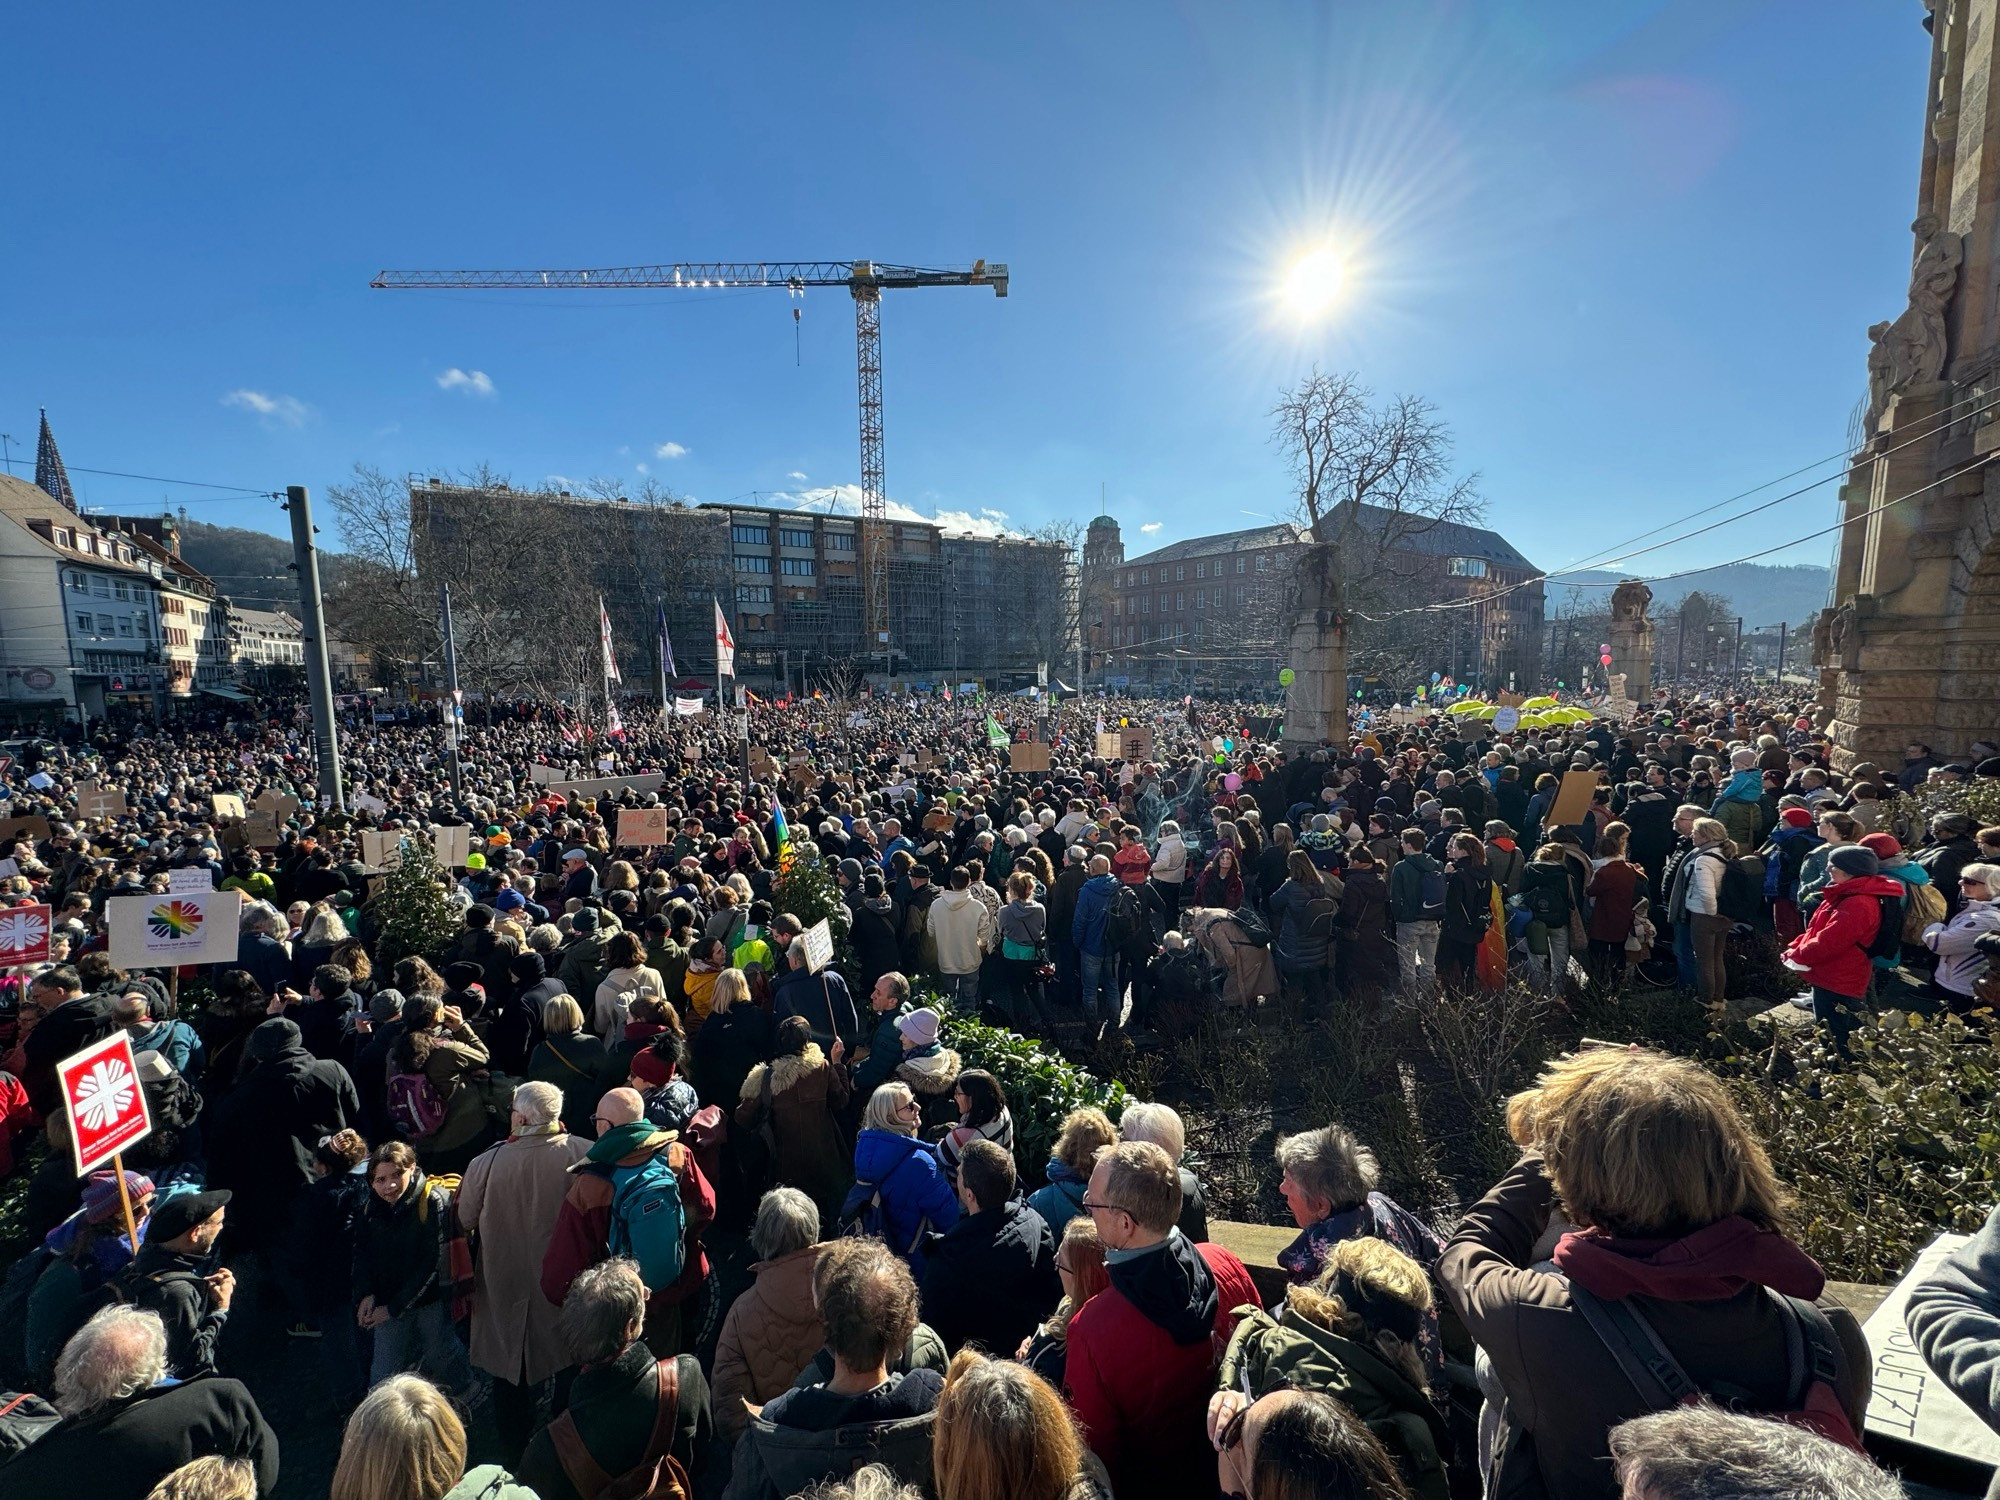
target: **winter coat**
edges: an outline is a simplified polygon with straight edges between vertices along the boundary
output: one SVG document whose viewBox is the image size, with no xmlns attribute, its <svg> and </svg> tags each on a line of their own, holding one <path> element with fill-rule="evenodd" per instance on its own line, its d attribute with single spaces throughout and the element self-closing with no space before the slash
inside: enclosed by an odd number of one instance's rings
<svg viewBox="0 0 2000 1500">
<path fill-rule="evenodd" d="M 1111 950 L 1105 935 L 1111 900 L 1118 884 L 1114 876 L 1106 874 L 1087 879 L 1079 891 L 1069 929 L 1070 938 L 1080 953 L 1100 956 Z"/>
<path fill-rule="evenodd" d="M 595 931 L 574 939 L 563 951 L 558 973 L 566 992 L 582 1000 L 587 997 L 594 1004 L 599 986 L 611 969 L 608 953 L 610 934 L 601 927 Z"/>
<path fill-rule="evenodd" d="M 621 1036 L 628 1018 L 627 1005 L 631 996 L 642 990 L 664 997 L 668 995 L 663 978 L 657 970 L 642 965 L 634 968 L 612 968 L 594 990 L 594 1004 L 589 1017 L 589 1029 L 609 1042 Z"/>
<path fill-rule="evenodd" d="M 1239 1309 L 1240 1320 L 1221 1361 L 1217 1386 L 1226 1389 L 1247 1389 L 1254 1398 L 1282 1389 L 1315 1390 L 1336 1398 L 1380 1439 L 1400 1468 L 1412 1494 L 1423 1500 L 1447 1500 L 1449 1490 L 1443 1456 L 1449 1449 L 1449 1438 L 1438 1409 L 1423 1390 L 1368 1343 L 1351 1339 L 1307 1320 L 1288 1304 L 1274 1318 L 1257 1309 Z"/>
<path fill-rule="evenodd" d="M 994 946 L 994 923 L 988 909 L 967 891 L 946 890 L 932 904 L 929 915 L 930 931 L 936 943 L 940 973 L 952 976 L 978 973 L 987 950 Z"/>
<path fill-rule="evenodd" d="M 1925 1361 L 1951 1391 L 1988 1427 L 2000 1431 L 2000 1209 L 1993 1211 L 1979 1232 L 1955 1250 L 1910 1292 L 1905 1313 L 1905 1325 Z M 1998 1476 L 1989 1497 L 2000 1487 Z"/>
<path fill-rule="evenodd" d="M 159 1315 L 167 1335 L 167 1373 L 181 1379 L 215 1369 L 215 1344 L 229 1315 L 214 1303 L 202 1278 L 213 1268 L 205 1259 L 148 1242 L 117 1279 L 123 1300 Z"/>
<path fill-rule="evenodd" d="M 1916 864 L 1926 872 L 1931 882 L 1947 900 L 1948 917 L 1957 915 L 1961 904 L 1959 880 L 1966 865 L 1981 861 L 1977 841 L 1969 834 L 1925 846 L 1910 855 Z"/>
<path fill-rule="evenodd" d="M 877 1087 L 893 1078 L 903 1060 L 903 1051 L 897 1023 L 915 1008 L 905 1003 L 890 1011 L 884 1012 L 870 1010 L 866 1024 L 870 1025 L 867 1056 L 854 1066 L 852 1081 L 853 1092 L 863 1108 Z"/>
<path fill-rule="evenodd" d="M 587 1033 L 580 1032 L 564 1037 L 547 1036 L 531 1053 L 528 1072 L 529 1080 L 552 1083 L 563 1091 L 563 1121 L 569 1129 L 587 1140 L 594 1137 L 595 1127 L 592 1118 L 602 1093 L 597 1077 L 607 1058 L 603 1042 Z"/>
<path fill-rule="evenodd" d="M 1493 1365 L 1522 1438 L 1510 1447 L 1495 1477 L 1494 1494 L 1526 1493 L 1537 1472 L 1550 1500 L 1613 1500 L 1619 1491 L 1607 1455 L 1607 1433 L 1618 1423 L 1647 1410 L 1611 1352 L 1570 1302 L 1569 1279 L 1612 1257 L 1601 1250 L 1587 1262 L 1565 1257 L 1571 1241 L 1596 1238 L 1568 1234 L 1555 1250 L 1568 1275 L 1526 1269 L 1547 1226 L 1554 1199 L 1538 1158 L 1526 1157 L 1469 1211 L 1445 1249 L 1435 1275 Z M 1764 1288 L 1771 1283 L 1792 1296 L 1817 1297 L 1825 1279 L 1811 1260 L 1779 1238 L 1734 1217 L 1675 1241 L 1635 1264 L 1634 1283 L 1678 1291 L 1725 1290 L 1722 1296 L 1633 1295 L 1633 1300 L 1692 1379 L 1706 1390 L 1724 1382 L 1749 1394 L 1758 1409 L 1783 1409 L 1789 1377 L 1786 1323 Z M 1833 1386 L 1857 1433 L 1869 1395 L 1872 1356 L 1852 1314 L 1825 1303 L 1844 1355 Z M 1601 1297 L 1625 1297 L 1621 1284 L 1599 1277 L 1595 1289 Z"/>
<path fill-rule="evenodd" d="M 751 1268 L 756 1279 L 731 1305 L 722 1325 L 714 1360 L 714 1420 L 719 1431 L 733 1437 L 751 1421 L 743 1403 L 760 1407 L 790 1387 L 825 1342 L 824 1323 L 813 1301 L 813 1276 L 822 1247 L 815 1244 Z"/>
<path fill-rule="evenodd" d="M 645 1146 L 611 1162 L 583 1159 L 570 1167 L 571 1180 L 541 1262 L 540 1281 L 543 1297 L 559 1307 L 578 1273 L 608 1257 L 614 1168 L 640 1165 L 662 1150 L 678 1180 L 684 1221 L 684 1273 L 673 1286 L 650 1290 L 649 1313 L 677 1305 L 698 1292 L 711 1267 L 701 1241 L 716 1212 L 714 1192 L 686 1147 L 660 1131 Z M 600 1142 L 593 1150 L 603 1151 L 606 1143 Z"/>
<path fill-rule="evenodd" d="M 932 1145 L 889 1131 L 865 1129 L 858 1134 L 855 1151 L 854 1174 L 856 1184 L 872 1183 L 881 1195 L 885 1243 L 906 1261 L 921 1286 L 925 1260 L 922 1233 L 949 1229 L 958 1222 L 961 1208 Z"/>
<path fill-rule="evenodd" d="M 471 1363 L 513 1384 L 540 1382 L 571 1362 L 558 1330 L 556 1307 L 542 1296 L 539 1281 L 543 1253 L 570 1185 L 569 1168 L 584 1157 L 590 1144 L 586 1138 L 561 1133 L 517 1135 L 486 1150 L 466 1167 L 458 1198 L 459 1222 L 479 1240 L 470 1342 Z"/>
<path fill-rule="evenodd" d="M 1046 1223 L 1053 1238 L 1059 1242 L 1065 1227 L 1070 1220 L 1083 1211 L 1082 1207 L 1089 1175 L 1078 1173 L 1057 1159 L 1051 1158 L 1045 1167 L 1046 1185 L 1028 1196 L 1027 1203 Z"/>
<path fill-rule="evenodd" d="M 825 1479 L 848 1477 L 859 1454 L 890 1469 L 901 1483 L 918 1485 L 928 1493 L 932 1472 L 932 1437 L 942 1377 L 930 1369 L 897 1376 L 871 1392 L 844 1398 L 819 1387 L 794 1388 L 773 1401 L 762 1416 L 748 1424 L 734 1453 L 733 1471 L 723 1500 L 787 1500 Z"/>
<path fill-rule="evenodd" d="M 279 1477 L 279 1444 L 247 1388 L 237 1380 L 207 1374 L 179 1384 L 153 1386 L 52 1428 L 0 1470 L 0 1494 L 20 1498 L 88 1493 L 92 1500 L 144 1500 L 160 1480 L 201 1456 L 249 1458 L 255 1468 L 258 1494 L 271 1495 Z"/>
<path fill-rule="evenodd" d="M 893 901 L 886 896 L 861 900 L 856 909 L 850 935 L 859 966 L 859 979 L 862 993 L 870 992 L 881 975 L 901 968 L 901 954 L 894 921 Z"/>
<path fill-rule="evenodd" d="M 490 1060 L 485 1045 L 468 1024 L 460 1024 L 405 1038 L 391 1053 L 389 1075 L 404 1070 L 420 1049 L 423 1054 L 420 1070 L 447 1104 L 445 1118 L 436 1130 L 416 1143 L 420 1154 L 443 1156 L 472 1144 L 489 1126 L 490 1121 L 483 1094 L 471 1084 L 470 1075 L 486 1069 Z M 416 1038 L 427 1035 L 428 1045 Z"/>
<path fill-rule="evenodd" d="M 812 1041 L 823 1049 L 830 1049 L 836 1039 L 851 1042 L 861 1032 L 861 1023 L 844 978 L 831 966 L 815 974 L 803 968 L 790 969 L 778 976 L 772 990 L 772 1019 L 774 1024 L 796 1014 L 808 1020 Z"/>
<path fill-rule="evenodd" d="M 893 1076 L 911 1088 L 922 1110 L 920 1130 L 927 1133 L 957 1125 L 959 1115 L 955 1100 L 956 1080 L 964 1065 L 956 1050 L 939 1046 L 915 1050 L 903 1050 L 900 1034 L 895 1042 L 899 1060 Z"/>
<path fill-rule="evenodd" d="M 1010 1111 L 1004 1105 L 994 1119 L 977 1126 L 962 1122 L 948 1129 L 938 1142 L 939 1158 L 948 1179 L 956 1186 L 964 1148 L 975 1140 L 984 1139 L 998 1146 L 1012 1156 L 1014 1145 L 1014 1126 Z"/>
<path fill-rule="evenodd" d="M 599 1468 L 614 1479 L 638 1467 L 644 1459 L 658 1415 L 660 1363 L 642 1341 L 633 1341 L 614 1361 L 581 1369 L 572 1383 L 566 1406 L 584 1448 Z M 697 1359 L 691 1353 L 676 1356 L 676 1412 L 669 1452 L 691 1476 L 703 1470 L 711 1435 L 711 1391 Z M 563 1469 L 548 1427 L 542 1427 L 529 1442 L 517 1466 L 516 1479 L 540 1500 L 582 1500 Z"/>
<path fill-rule="evenodd" d="M 921 1316 L 953 1352 L 970 1343 L 1000 1357 L 1010 1357 L 1062 1296 L 1050 1226 L 1030 1207 L 1017 1200 L 961 1218 L 954 1227 L 926 1242 Z"/>
<path fill-rule="evenodd" d="M 802 1054 L 783 1056 L 753 1067 L 743 1081 L 734 1113 L 738 1129 L 753 1132 L 766 1117 L 766 1083 L 769 1079 L 768 1110 L 777 1148 L 774 1167 L 777 1184 L 801 1189 L 819 1205 L 823 1222 L 831 1223 L 851 1181 L 839 1121 L 849 1097 L 849 1082 L 844 1070 L 830 1063 L 817 1045 L 809 1042 Z"/>
<path fill-rule="evenodd" d="M 1226 877 L 1219 876 L 1216 862 L 1211 861 L 1202 871 L 1196 881 L 1192 899 L 1196 905 L 1233 911 L 1244 905 L 1244 885 L 1239 867 Z"/>
<path fill-rule="evenodd" d="M 1105 1463 L 1115 1494 L 1166 1500 L 1178 1496 L 1213 1496 L 1215 1456 L 1205 1437 L 1205 1411 L 1216 1384 L 1220 1353 L 1234 1329 L 1238 1309 L 1263 1305 L 1246 1269 L 1233 1254 L 1213 1244 L 1191 1245 L 1175 1233 L 1162 1247 L 1110 1266 L 1112 1284 L 1088 1300 L 1072 1318 L 1067 1334 L 1066 1391 L 1090 1449 Z"/>
<path fill-rule="evenodd" d="M 1392 913 L 1397 924 L 1426 920 L 1422 891 L 1424 876 L 1444 875 L 1443 865 L 1426 853 L 1411 854 L 1406 852 L 1396 863 L 1390 874 L 1390 900 Z M 1432 913 L 1429 920 L 1438 920 L 1438 914 Z"/>
<path fill-rule="evenodd" d="M 1451 868 L 1447 876 L 1445 907 L 1440 929 L 1441 939 L 1462 943 L 1477 943 L 1491 924 L 1491 900 L 1494 884 L 1484 865 L 1461 863 Z"/>
<path fill-rule="evenodd" d="M 1427 1226 L 1385 1194 L 1370 1191 L 1362 1204 L 1335 1212 L 1305 1228 L 1275 1259 L 1293 1284 L 1311 1284 L 1322 1272 L 1326 1258 L 1336 1244 L 1349 1239 L 1373 1237 L 1388 1243 L 1429 1272 L 1435 1269 L 1443 1247 Z M 1435 1308 L 1424 1312 L 1415 1342 L 1432 1386 L 1441 1397 L 1446 1394 L 1444 1347 Z"/>
<path fill-rule="evenodd" d="M 1940 987 L 1970 999 L 1976 980 L 1990 968 L 1990 961 L 1973 946 L 1980 936 L 2000 931 L 2000 907 L 1993 901 L 1965 900 L 1960 911 L 1947 922 L 1928 924 L 1923 935 L 1924 944 L 1939 956 L 1940 961 L 1933 977 Z"/>
<path fill-rule="evenodd" d="M 1380 869 L 1350 866 L 1347 873 L 1336 932 L 1344 947 L 1347 983 L 1363 987 L 1394 988 L 1399 982 L 1399 958 L 1387 928 L 1388 889 Z"/>
<path fill-rule="evenodd" d="M 187 1022 L 176 1020 L 168 1020 L 133 1029 L 130 1040 L 134 1054 L 149 1050 L 157 1051 L 180 1074 L 199 1081 L 205 1057 L 205 1049 L 200 1037 Z"/>
<path fill-rule="evenodd" d="M 1151 878 L 1166 884 L 1178 885 L 1184 880 L 1186 871 L 1186 847 L 1184 839 L 1176 835 L 1161 840 L 1150 867 Z"/>
<path fill-rule="evenodd" d="M 773 1025 L 770 1017 L 752 1003 L 735 1003 L 725 1012 L 711 1011 L 694 1036 L 689 1067 L 701 1104 L 732 1110 L 741 1097 L 743 1081 L 757 1065 L 769 1058 L 772 1049 Z"/>
<path fill-rule="evenodd" d="M 218 966 L 217 974 L 241 969 L 250 974 L 264 992 L 267 999 L 276 995 L 279 990 L 290 983 L 293 967 L 292 956 L 284 944 L 268 932 L 245 933 L 239 940 L 238 957 L 234 962 Z"/>
<path fill-rule="evenodd" d="M 1549 929 L 1567 931 L 1573 906 L 1570 876 L 1565 863 L 1536 860 L 1528 863 L 1521 873 L 1518 890 L 1522 905 Z"/>
<path fill-rule="evenodd" d="M 1503 902 L 1518 893 L 1527 858 L 1511 838 L 1496 838 L 1485 843 L 1487 873 L 1500 888 Z"/>
<path fill-rule="evenodd" d="M 237 1087 L 214 1105 L 206 1129 L 209 1185 L 233 1191 L 228 1220 L 233 1235 L 246 1243 L 286 1222 L 293 1196 L 314 1180 L 312 1165 L 318 1144 L 326 1136 L 361 1123 L 359 1102 L 352 1080 L 338 1064 L 314 1059 L 300 1046 L 255 1064 Z"/>
<path fill-rule="evenodd" d="M 351 1290 L 356 1304 L 369 1297 L 397 1318 L 438 1298 L 445 1243 L 452 1225 L 452 1201 L 442 1189 L 435 1189 L 419 1169 L 395 1203 L 387 1203 L 373 1192 L 357 1226 Z"/>
<path fill-rule="evenodd" d="M 1872 965 L 1868 951 L 1884 914 L 1877 898 L 1887 898 L 1899 903 L 1895 909 L 1898 914 L 1904 888 L 1890 876 L 1858 876 L 1827 886 L 1803 933 L 1786 948 L 1785 957 L 1804 967 L 1806 982 L 1849 998 L 1861 998 L 1868 993 Z"/>
<path fill-rule="evenodd" d="M 1219 909 L 1185 908 L 1182 917 L 1182 930 L 1190 932 L 1195 944 L 1224 971 L 1223 1004 L 1237 1009 L 1252 1004 L 1258 997 L 1273 997 L 1279 993 L 1278 971 L 1270 948 L 1250 941 L 1230 912 Z"/>
<path fill-rule="evenodd" d="M 1321 969 L 1329 964 L 1334 920 L 1340 908 L 1328 897 L 1326 884 L 1316 879 L 1309 886 L 1288 878 L 1269 898 L 1270 919 L 1275 932 L 1276 963 L 1281 970 L 1291 973 Z"/>
<path fill-rule="evenodd" d="M 1587 932 L 1590 940 L 1622 944 L 1632 930 L 1635 904 L 1642 894 L 1645 871 L 1639 866 L 1626 859 L 1611 859 L 1594 873 L 1587 888 L 1592 903 Z"/>
</svg>

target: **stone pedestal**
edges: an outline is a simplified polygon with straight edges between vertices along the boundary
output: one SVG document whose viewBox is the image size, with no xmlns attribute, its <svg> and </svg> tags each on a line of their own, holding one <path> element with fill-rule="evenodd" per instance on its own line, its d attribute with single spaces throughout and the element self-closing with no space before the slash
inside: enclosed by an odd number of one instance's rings
<svg viewBox="0 0 2000 1500">
<path fill-rule="evenodd" d="M 1334 549 L 1323 542 L 1308 549 L 1298 566 L 1299 603 L 1287 638 L 1285 658 L 1295 675 L 1286 697 L 1282 745 L 1288 750 L 1311 749 L 1324 741 L 1344 747 L 1348 731 L 1346 618 L 1340 606 Z"/>
</svg>

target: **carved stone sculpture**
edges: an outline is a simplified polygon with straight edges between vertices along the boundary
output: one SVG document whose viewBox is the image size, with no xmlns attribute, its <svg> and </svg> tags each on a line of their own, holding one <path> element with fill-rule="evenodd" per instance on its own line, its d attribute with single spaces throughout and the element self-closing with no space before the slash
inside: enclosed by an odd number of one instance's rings
<svg viewBox="0 0 2000 1500">
<path fill-rule="evenodd" d="M 1937 381 L 1942 376 L 1949 353 L 1945 314 L 1956 286 L 1964 254 L 1962 236 L 1942 229 L 1935 215 L 1923 215 L 1911 226 L 1918 241 L 1906 310 L 1892 322 L 1875 324 L 1868 330 L 1872 346 L 1868 361 L 1870 401 L 1864 429 L 1873 436 L 1890 397 L 1911 387 Z"/>
</svg>

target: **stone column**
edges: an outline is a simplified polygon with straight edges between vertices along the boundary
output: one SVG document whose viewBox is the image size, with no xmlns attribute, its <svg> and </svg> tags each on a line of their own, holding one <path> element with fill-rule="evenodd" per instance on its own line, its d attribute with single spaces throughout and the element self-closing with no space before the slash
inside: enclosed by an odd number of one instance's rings
<svg viewBox="0 0 2000 1500">
<path fill-rule="evenodd" d="M 1627 697 L 1642 710 L 1650 707 L 1653 627 L 1645 612 L 1652 596 L 1649 588 L 1640 580 L 1627 580 L 1619 585 L 1613 595 L 1609 641 L 1612 658 L 1609 673 L 1623 676 Z"/>
</svg>

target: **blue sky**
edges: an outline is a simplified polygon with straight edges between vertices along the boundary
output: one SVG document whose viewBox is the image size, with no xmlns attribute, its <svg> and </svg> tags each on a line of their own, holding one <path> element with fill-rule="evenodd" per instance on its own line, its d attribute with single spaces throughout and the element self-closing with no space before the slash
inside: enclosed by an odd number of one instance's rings
<svg viewBox="0 0 2000 1500">
<path fill-rule="evenodd" d="M 1865 325 L 1903 306 L 1928 51 L 1915 0 L 1492 0 L 932 5 L 718 7 L 603 3 L 16 8 L 0 120 L 11 180 L 0 423 L 31 468 L 36 406 L 46 405 L 71 465 L 254 487 L 336 483 L 355 462 L 426 474 L 488 463 L 522 482 L 649 474 L 704 502 L 854 484 L 858 476 L 852 305 L 837 289 L 807 296 L 797 345 L 784 293 L 537 294 L 369 291 L 381 267 L 603 266 L 672 259 L 865 257 L 916 264 L 1011 263 L 1012 296 L 953 289 L 889 294 L 883 313 L 888 493 L 904 505 L 1026 525 L 1097 513 L 1101 485 L 1130 550 L 1286 513 L 1289 495 L 1266 415 L 1279 389 L 1316 362 L 1435 401 L 1489 501 L 1489 519 L 1542 567 L 1558 567 L 1839 450 L 1864 379 Z M 1635 562 L 1649 571 L 1730 559 L 1830 524 L 1831 485 L 1742 524 Z M 86 502 L 131 510 L 184 501 L 200 519 L 281 530 L 274 505 L 72 471 Z M 1353 268 L 1336 316 L 1304 329 L 1269 294 L 1292 254 L 1337 243 Z M 1780 559 L 1824 561 L 1825 538 Z"/>
</svg>

